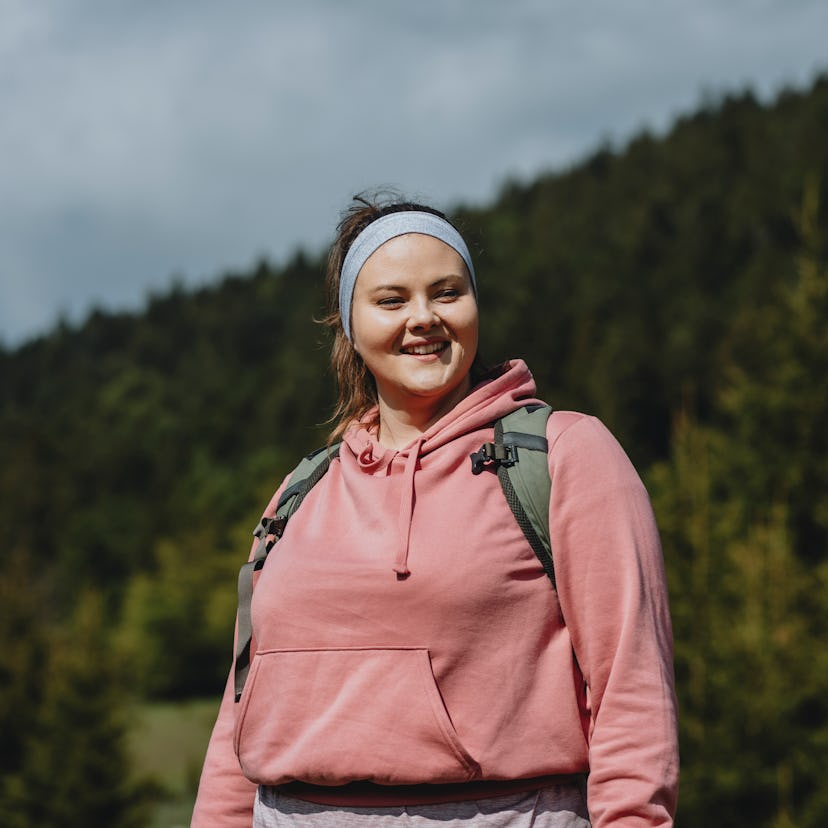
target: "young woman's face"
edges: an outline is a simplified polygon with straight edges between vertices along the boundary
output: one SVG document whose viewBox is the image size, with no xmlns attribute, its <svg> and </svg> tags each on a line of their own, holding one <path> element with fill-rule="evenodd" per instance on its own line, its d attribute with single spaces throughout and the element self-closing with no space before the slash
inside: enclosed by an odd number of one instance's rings
<svg viewBox="0 0 828 828">
<path fill-rule="evenodd" d="M 452 247 L 431 236 L 412 233 L 393 238 L 382 245 L 365 261 L 355 284 L 351 314 L 351 326 L 354 346 L 375 379 L 380 402 L 399 410 L 419 408 L 426 404 L 443 414 L 466 394 L 470 386 L 469 372 L 477 350 L 478 338 L 478 308 L 464 260 Z"/>
</svg>

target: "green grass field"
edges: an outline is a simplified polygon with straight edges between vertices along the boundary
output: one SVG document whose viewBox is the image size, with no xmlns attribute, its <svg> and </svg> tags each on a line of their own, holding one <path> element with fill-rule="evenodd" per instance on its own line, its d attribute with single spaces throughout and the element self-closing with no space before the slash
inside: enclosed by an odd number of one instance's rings
<svg viewBox="0 0 828 828">
<path fill-rule="evenodd" d="M 171 703 L 156 703 L 139 706 L 136 710 L 130 745 L 138 777 L 144 779 L 148 778 L 159 788 L 159 798 L 149 828 L 188 828 L 201 767 L 210 733 L 217 712 L 219 699 Z"/>
</svg>

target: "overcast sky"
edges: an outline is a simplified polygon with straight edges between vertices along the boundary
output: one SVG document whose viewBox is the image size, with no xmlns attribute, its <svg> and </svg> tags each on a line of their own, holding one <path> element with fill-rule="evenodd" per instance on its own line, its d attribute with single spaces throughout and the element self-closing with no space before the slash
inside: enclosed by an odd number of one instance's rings
<svg viewBox="0 0 828 828">
<path fill-rule="evenodd" d="M 280 264 L 299 247 L 321 251 L 351 194 L 378 184 L 390 184 L 442 207 L 489 202 L 507 178 L 529 179 L 541 171 L 563 169 L 608 139 L 619 145 L 643 127 L 663 131 L 679 113 L 692 112 L 705 95 L 751 88 L 766 101 L 785 85 L 803 88 L 828 67 L 828 2 L 824 0 L 532 0 L 233 0 L 0 0 L 0 341 L 13 346 L 50 328 L 59 316 L 80 321 L 91 307 L 139 308 L 150 291 L 164 291 L 175 277 L 189 285 L 216 278 L 228 269 L 245 270 L 263 255 Z"/>
</svg>

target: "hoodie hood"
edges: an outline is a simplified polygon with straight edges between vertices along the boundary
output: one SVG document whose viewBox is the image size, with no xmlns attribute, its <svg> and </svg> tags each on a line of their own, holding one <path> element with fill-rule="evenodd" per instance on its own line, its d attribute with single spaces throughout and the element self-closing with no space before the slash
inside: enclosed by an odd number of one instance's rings
<svg viewBox="0 0 828 828">
<path fill-rule="evenodd" d="M 466 397 L 406 447 L 398 450 L 384 447 L 378 442 L 376 433 L 362 424 L 356 424 L 344 434 L 340 460 L 344 466 L 357 468 L 361 473 L 389 477 L 391 486 L 397 491 L 399 507 L 397 514 L 397 547 L 392 568 L 398 578 L 403 579 L 409 576 L 408 557 L 412 518 L 416 501 L 417 475 L 421 469 L 423 458 L 457 440 L 489 428 L 498 419 L 524 405 L 541 402 L 535 398 L 536 386 L 530 370 L 522 360 L 513 360 L 506 363 L 502 372 L 495 377 L 486 379 L 473 388 Z"/>
</svg>

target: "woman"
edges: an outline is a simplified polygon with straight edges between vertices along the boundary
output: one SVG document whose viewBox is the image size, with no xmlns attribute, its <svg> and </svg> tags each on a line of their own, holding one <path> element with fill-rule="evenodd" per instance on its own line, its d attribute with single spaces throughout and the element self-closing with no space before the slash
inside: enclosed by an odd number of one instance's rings
<svg viewBox="0 0 828 828">
<path fill-rule="evenodd" d="M 622 449 L 597 419 L 572 412 L 556 412 L 547 419 L 548 460 L 552 486 L 548 517 L 556 579 L 555 590 L 510 511 L 495 474 L 472 475 L 468 456 L 492 439 L 493 422 L 521 406 L 536 404 L 534 382 L 525 364 L 516 359 L 485 375 L 477 366 L 478 324 L 477 289 L 471 256 L 460 234 L 438 211 L 409 203 L 378 205 L 359 200 L 341 221 L 328 266 L 334 368 L 341 387 L 335 438 L 343 438 L 342 449 L 291 520 L 257 580 L 252 613 L 255 658 L 238 704 L 230 678 L 207 754 L 192 824 L 196 826 L 329 826 L 440 825 L 485 826 L 672 826 L 678 771 L 670 625 L 660 545 L 646 492 Z"/>
</svg>

